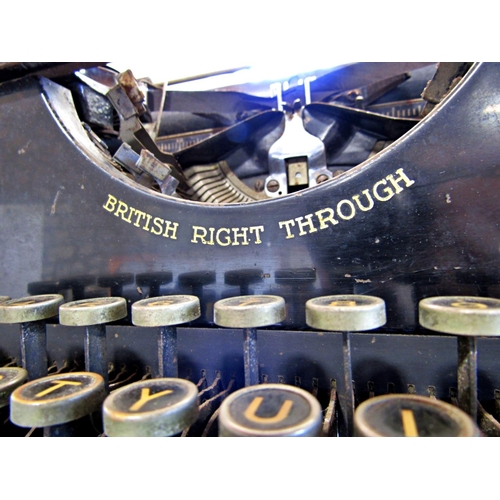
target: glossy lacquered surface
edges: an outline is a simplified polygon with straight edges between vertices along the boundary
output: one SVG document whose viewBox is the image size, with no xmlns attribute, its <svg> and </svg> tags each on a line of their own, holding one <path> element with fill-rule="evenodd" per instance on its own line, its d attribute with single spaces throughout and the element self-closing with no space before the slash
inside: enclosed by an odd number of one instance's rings
<svg viewBox="0 0 500 500">
<path fill-rule="evenodd" d="M 499 295 L 497 272 L 500 267 L 500 234 L 498 226 L 499 159 L 498 123 L 500 67 L 495 64 L 476 65 L 437 110 L 382 153 L 333 180 L 287 197 L 244 205 L 220 206 L 194 203 L 154 193 L 131 182 L 111 165 L 109 159 L 92 143 L 76 117 L 66 90 L 45 79 L 25 79 L 0 86 L 0 206 L 2 293 L 16 298 L 41 285 L 74 300 L 111 294 L 125 297 L 130 304 L 146 297 L 150 289 L 136 278 L 145 273 L 171 273 L 172 280 L 161 286 L 159 294 L 194 294 L 200 298 L 202 315 L 196 324 L 212 325 L 213 303 L 222 298 L 250 293 L 283 296 L 288 306 L 282 328 L 305 328 L 304 302 L 313 297 L 349 293 L 374 295 L 386 300 L 388 329 L 417 331 L 418 301 L 427 295 Z M 246 284 L 249 269 L 259 270 L 258 279 Z M 241 286 L 233 278 L 241 272 Z M 230 273 L 230 284 L 224 279 Z"/>
</svg>

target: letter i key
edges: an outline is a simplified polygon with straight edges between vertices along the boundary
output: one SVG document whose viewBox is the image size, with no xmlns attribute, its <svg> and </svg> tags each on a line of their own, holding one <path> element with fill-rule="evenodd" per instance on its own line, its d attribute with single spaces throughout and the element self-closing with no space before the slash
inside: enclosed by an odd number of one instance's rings
<svg viewBox="0 0 500 500">
<path fill-rule="evenodd" d="M 186 323 L 197 319 L 200 315 L 200 303 L 197 297 L 190 295 L 172 295 L 146 299 L 135 302 L 132 306 L 132 323 L 137 326 L 148 327 L 158 327 L 158 366 L 159 377 L 178 377 L 178 368 L 177 335 L 176 325 Z"/>
<path fill-rule="evenodd" d="M 9 300 L 0 303 L 0 323 L 20 324 L 21 336 L 21 356 L 22 366 L 27 370 L 29 380 L 33 380 L 47 375 L 48 367 L 46 347 L 46 319 L 57 316 L 60 304 L 64 301 L 64 296 L 57 294 L 48 294 L 46 295 L 38 295 Z"/>
<path fill-rule="evenodd" d="M 372 330 L 384 325 L 386 321 L 385 301 L 377 297 L 362 295 L 333 295 L 314 298 L 306 302 L 306 323 L 313 328 L 333 332 L 342 332 L 343 367 L 344 389 L 339 395 L 341 412 L 343 417 L 345 429 L 345 435 L 351 436 L 353 432 L 354 406 L 354 394 L 352 382 L 351 349 L 349 332 Z"/>
<path fill-rule="evenodd" d="M 256 328 L 275 324 L 284 320 L 286 315 L 285 302 L 282 297 L 270 295 L 251 295 L 228 298 L 220 300 L 214 304 L 214 322 L 220 326 L 232 328 L 242 328 L 244 335 L 244 366 L 245 386 L 249 386 L 259 384 L 259 370 L 257 344 L 257 332 Z"/>
<path fill-rule="evenodd" d="M 85 371 L 97 373 L 103 377 L 106 393 L 109 390 L 107 349 L 106 342 L 106 330 L 105 323 L 116 321 L 127 316 L 127 310 L 126 299 L 119 297 L 99 297 L 101 298 L 86 299 L 65 303 L 60 307 L 59 318 L 61 324 L 69 326 L 85 326 Z"/>
</svg>

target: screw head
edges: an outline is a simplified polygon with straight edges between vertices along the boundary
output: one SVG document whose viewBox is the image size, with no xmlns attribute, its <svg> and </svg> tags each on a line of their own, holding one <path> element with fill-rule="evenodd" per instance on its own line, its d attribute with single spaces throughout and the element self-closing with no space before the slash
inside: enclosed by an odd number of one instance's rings
<svg viewBox="0 0 500 500">
<path fill-rule="evenodd" d="M 264 182 L 260 179 L 259 179 L 255 181 L 254 186 L 254 190 L 258 192 L 262 192 L 264 189 Z"/>
<path fill-rule="evenodd" d="M 330 179 L 329 178 L 326 174 L 321 174 L 317 176 L 316 181 L 319 184 L 324 182 Z"/>
<path fill-rule="evenodd" d="M 271 180 L 267 183 L 267 187 L 268 191 L 273 192 L 273 193 L 279 190 L 279 182 L 275 180 Z"/>
</svg>

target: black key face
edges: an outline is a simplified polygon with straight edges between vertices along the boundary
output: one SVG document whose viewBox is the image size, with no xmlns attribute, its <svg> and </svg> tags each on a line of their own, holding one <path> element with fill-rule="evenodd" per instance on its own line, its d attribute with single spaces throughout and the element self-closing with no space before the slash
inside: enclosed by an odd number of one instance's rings
<svg viewBox="0 0 500 500">
<path fill-rule="evenodd" d="M 452 437 L 477 435 L 477 430 L 468 415 L 452 405 L 434 399 L 407 395 L 393 395 L 389 396 L 382 396 L 365 401 L 356 412 L 355 421 L 358 434 L 393 437 Z"/>
<path fill-rule="evenodd" d="M 227 428 L 228 432 L 222 430 L 221 435 L 246 435 L 250 436 L 267 435 L 298 435 L 307 435 L 312 436 L 317 435 L 321 422 L 321 409 L 319 404 L 310 394 L 298 388 L 274 385 L 255 386 L 238 391 L 232 395 L 223 403 L 225 408 L 219 417 L 219 427 Z"/>
<path fill-rule="evenodd" d="M 43 403 L 51 403 L 57 400 L 63 401 L 64 400 L 70 401 L 81 394 L 91 391 L 98 387 L 99 381 L 94 374 L 89 373 L 87 374 L 65 374 L 61 377 L 46 377 L 42 379 L 36 380 L 26 385 L 18 392 L 17 396 L 20 401 Z"/>
<path fill-rule="evenodd" d="M 99 374 L 88 372 L 76 372 L 72 373 L 54 375 L 35 380 L 24 385 L 15 390 L 11 396 L 11 420 L 17 425 L 24 427 L 45 427 L 64 423 L 76 420 L 99 409 L 106 395 L 103 378 Z"/>
<path fill-rule="evenodd" d="M 133 383 L 112 393 L 105 401 L 103 407 L 103 417 L 105 433 L 109 436 L 136 436 L 149 437 L 174 435 L 193 424 L 197 419 L 199 412 L 197 387 L 193 383 L 186 380 L 174 378 L 160 378 Z"/>
<path fill-rule="evenodd" d="M 14 367 L 4 367 L 0 369 L 0 408 L 8 405 L 10 396 L 13 391 L 27 380 L 28 375 L 26 370 L 22 368 Z"/>
<path fill-rule="evenodd" d="M 166 379 L 160 379 L 156 380 L 150 380 L 145 384 L 132 384 L 126 387 L 114 396 L 110 407 L 114 411 L 133 414 L 153 412 L 175 406 L 185 401 L 187 397 L 191 397 L 192 392 L 189 387 L 185 384 Z"/>
</svg>

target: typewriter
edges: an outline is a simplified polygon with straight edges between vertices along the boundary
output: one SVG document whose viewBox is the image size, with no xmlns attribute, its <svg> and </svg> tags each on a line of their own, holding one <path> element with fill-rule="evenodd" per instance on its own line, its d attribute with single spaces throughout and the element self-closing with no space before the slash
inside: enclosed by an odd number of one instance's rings
<svg viewBox="0 0 500 500">
<path fill-rule="evenodd" d="M 500 298 L 500 221 L 497 206 L 500 186 L 500 66 L 492 63 L 354 63 L 262 87 L 243 85 L 203 91 L 184 91 L 144 79 L 138 81 L 131 71 L 119 73 L 102 63 L 0 63 L 0 217 L 1 230 L 1 293 L 4 304 L 17 301 L 30 307 L 39 297 L 60 297 L 57 308 L 41 321 L 23 318 L 0 323 L 0 368 L 15 368 L 25 365 L 30 343 L 32 356 L 43 365 L 38 375 L 29 374 L 19 389 L 46 378 L 93 372 L 93 355 L 99 358 L 110 398 L 131 387 L 151 384 L 166 375 L 195 386 L 198 404 L 195 417 L 172 434 L 183 436 L 216 436 L 228 417 L 224 403 L 242 393 L 248 398 L 247 411 L 257 401 L 250 391 L 282 387 L 300 396 L 282 396 L 268 418 L 252 407 L 254 423 L 271 418 L 284 408 L 283 398 L 310 395 L 319 408 L 316 436 L 351 436 L 359 410 L 380 397 L 408 395 L 445 406 L 439 407 L 440 416 L 459 406 L 484 436 L 500 436 L 500 329 L 469 321 L 471 309 L 487 309 L 488 320 L 497 321 L 495 298 Z M 102 352 L 88 348 L 88 323 L 63 321 L 63 307 L 77 301 L 100 304 L 120 298 L 122 313 L 100 322 Z M 141 323 L 132 320 L 141 301 L 176 302 L 168 297 L 194 297 L 198 301 L 198 313 L 179 317 L 174 322 Z M 19 425 L 10 420 L 15 400 L 6 400 L 0 423 L 2 435 L 39 436 L 60 425 L 51 420 Z M 335 320 L 358 301 L 374 299 L 383 304 L 383 319 L 360 327 Z M 434 328 L 422 308 L 424 298 L 439 302 L 450 298 L 455 321 L 465 327 Z M 104 397 L 86 412 L 94 416 L 74 427 L 73 435 L 110 435 L 102 430 L 100 406 Z M 238 321 L 222 305 L 255 306 L 255 322 Z M 44 336 L 35 341 L 30 337 L 30 324 L 43 322 Z M 339 311 L 320 320 L 321 298 Z M 263 308 L 276 299 L 281 309 L 271 320 Z M 410 420 L 404 426 L 408 434 L 414 426 Z M 175 332 L 175 345 L 166 346 Z M 460 402 L 469 393 L 469 406 Z"/>
</svg>

